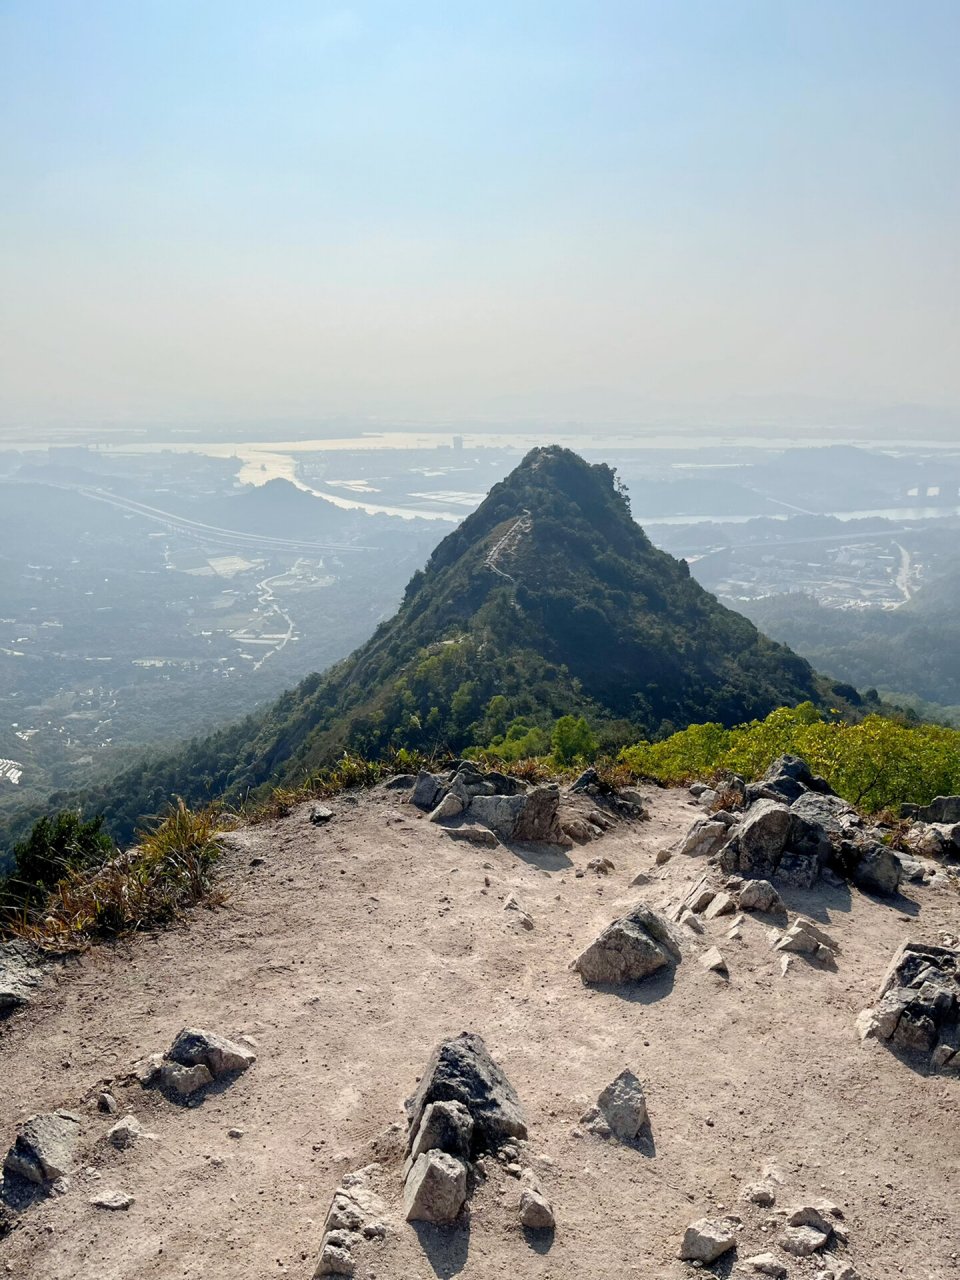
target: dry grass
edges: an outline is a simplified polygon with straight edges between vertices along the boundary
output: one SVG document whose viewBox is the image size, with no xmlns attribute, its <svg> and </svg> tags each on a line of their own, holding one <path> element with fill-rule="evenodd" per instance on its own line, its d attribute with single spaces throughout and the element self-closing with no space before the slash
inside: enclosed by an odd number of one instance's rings
<svg viewBox="0 0 960 1280">
<path fill-rule="evenodd" d="M 95 868 L 69 869 L 40 906 L 23 910 L 6 921 L 6 931 L 44 950 L 67 952 L 81 949 L 97 938 L 121 935 L 172 921 L 184 908 L 198 904 L 217 905 L 224 899 L 213 885 L 213 869 L 221 850 L 219 837 L 228 821 L 214 809 L 191 811 L 180 799 L 175 809 L 149 831 L 140 834 L 138 845 Z"/>
</svg>

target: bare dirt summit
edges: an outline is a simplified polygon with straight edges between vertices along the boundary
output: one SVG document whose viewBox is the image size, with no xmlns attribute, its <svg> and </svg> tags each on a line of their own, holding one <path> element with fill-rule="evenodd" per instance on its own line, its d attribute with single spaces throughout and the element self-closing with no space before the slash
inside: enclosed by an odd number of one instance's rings
<svg viewBox="0 0 960 1280">
<path fill-rule="evenodd" d="M 645 791 L 645 802 L 563 790 L 555 844 L 504 843 L 483 824 L 482 779 L 465 791 L 458 832 L 410 802 L 410 788 L 384 786 L 329 801 L 330 818 L 311 822 L 309 803 L 278 822 L 232 832 L 222 866 L 226 906 L 194 912 L 184 925 L 43 967 L 43 981 L 0 1027 L 0 1151 L 15 1150 L 4 1179 L 0 1268 L 23 1280 L 246 1280 L 326 1274 L 392 1280 L 468 1277 L 670 1280 L 706 1273 L 839 1280 L 955 1280 L 960 1266 L 960 1075 L 954 1067 L 953 959 L 960 927 L 956 877 L 939 870 L 881 896 L 826 871 L 807 884 L 828 847 L 803 828 L 807 862 L 744 879 L 744 837 L 733 876 L 722 851 L 725 830 L 687 833 L 705 811 L 688 791 Z M 905 941 L 921 959 L 897 970 L 912 1036 L 865 1034 L 890 965 Z M 572 966 L 601 939 L 605 967 Z M 602 973 L 648 973 L 612 983 Z M 736 833 L 741 816 L 716 820 Z"/>
</svg>

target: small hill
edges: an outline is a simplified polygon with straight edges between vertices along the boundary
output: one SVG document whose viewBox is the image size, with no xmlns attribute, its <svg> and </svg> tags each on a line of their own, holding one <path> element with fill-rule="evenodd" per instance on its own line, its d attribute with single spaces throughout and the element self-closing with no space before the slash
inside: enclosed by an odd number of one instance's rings
<svg viewBox="0 0 960 1280">
<path fill-rule="evenodd" d="M 588 464 L 569 450 L 536 448 L 433 553 L 425 569 L 410 580 L 401 608 L 354 654 L 322 676 L 311 675 L 264 714 L 191 743 L 175 756 L 130 770 L 88 801 L 123 837 L 143 814 L 160 812 L 176 793 L 196 804 L 217 796 L 244 797 L 270 781 L 294 782 L 349 749 L 373 756 L 397 747 L 458 750 L 489 737 L 515 718 L 546 726 L 563 714 L 585 715 L 611 744 L 709 719 L 728 725 L 764 715 L 779 705 L 838 698 L 802 658 L 760 634 L 749 621 L 725 607 L 691 578 L 686 564 L 655 548 L 630 515 L 628 500 L 611 467 Z"/>
</svg>

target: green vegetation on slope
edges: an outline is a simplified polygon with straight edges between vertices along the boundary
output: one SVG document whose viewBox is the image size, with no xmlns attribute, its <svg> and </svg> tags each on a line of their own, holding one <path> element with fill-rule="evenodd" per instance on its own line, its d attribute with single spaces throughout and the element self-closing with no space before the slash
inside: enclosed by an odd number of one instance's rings
<svg viewBox="0 0 960 1280">
<path fill-rule="evenodd" d="M 865 810 L 897 809 L 901 803 L 927 804 L 936 796 L 960 792 L 960 731 L 935 725 L 908 725 L 873 713 L 854 725 L 825 715 L 808 702 L 793 708 L 779 708 L 763 719 L 729 729 L 718 723 L 696 724 L 659 742 L 644 741 L 621 751 L 620 760 L 636 773 L 670 785 L 732 772 L 751 780 L 759 778 L 776 757 L 787 752 L 800 756 L 842 797 Z"/>
<path fill-rule="evenodd" d="M 103 812 L 114 836 L 125 840 L 143 815 L 163 812 L 174 793 L 199 806 L 225 795 L 235 803 L 274 784 L 295 785 L 348 750 L 373 759 L 397 748 L 456 752 L 501 733 L 517 718 L 546 731 L 562 716 L 586 717 L 605 750 L 615 749 L 642 733 L 656 737 L 705 718 L 731 726 L 787 703 L 859 701 L 855 690 L 831 688 L 793 651 L 762 636 L 748 620 L 723 606 L 691 578 L 686 564 L 656 549 L 631 517 L 626 497 L 609 466 L 588 464 L 568 450 L 536 448 L 438 548 L 409 584 L 400 610 L 348 659 L 283 695 L 269 711 L 188 744 L 175 754 L 141 762 L 82 799 L 88 812 Z M 74 798 L 56 795 L 51 803 L 62 808 Z"/>
</svg>

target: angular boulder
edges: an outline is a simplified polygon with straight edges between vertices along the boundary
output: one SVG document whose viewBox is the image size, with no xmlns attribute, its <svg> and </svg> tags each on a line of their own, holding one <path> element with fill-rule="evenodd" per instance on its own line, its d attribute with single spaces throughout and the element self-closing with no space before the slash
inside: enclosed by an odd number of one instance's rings
<svg viewBox="0 0 960 1280">
<path fill-rule="evenodd" d="M 786 910 L 784 902 L 775 888 L 769 881 L 762 879 L 752 879 L 745 882 L 738 895 L 739 906 L 743 910 L 769 914 L 782 913 Z"/>
<path fill-rule="evenodd" d="M 521 1224 L 525 1229 L 532 1231 L 546 1231 L 553 1230 L 555 1226 L 555 1217 L 552 1207 L 541 1190 L 533 1187 L 526 1187 L 521 1192 L 519 1202 L 519 1216 Z"/>
<path fill-rule="evenodd" d="M 960 949 L 907 941 L 899 948 L 884 976 L 875 1006 L 862 1012 L 856 1020 L 861 1039 L 872 1038 L 889 1044 L 907 1053 L 927 1056 L 930 1071 L 953 1070 L 953 1062 L 960 1047 Z"/>
<path fill-rule="evenodd" d="M 428 1104 L 424 1110 L 420 1123 L 416 1131 L 411 1130 L 408 1157 L 413 1162 L 422 1153 L 432 1149 L 440 1150 L 463 1159 L 469 1159 L 471 1154 L 474 1124 L 468 1109 L 459 1101 L 436 1101 Z"/>
<path fill-rule="evenodd" d="M 695 822 L 677 846 L 676 852 L 681 855 L 693 857 L 712 857 L 730 837 L 727 823 L 709 818 L 701 818 Z"/>
<path fill-rule="evenodd" d="M 862 847 L 852 872 L 852 879 L 857 886 L 883 895 L 890 895 L 897 892 L 903 875 L 903 866 L 893 850 L 877 842 L 871 842 Z"/>
<path fill-rule="evenodd" d="M 253 1051 L 213 1032 L 195 1028 L 185 1028 L 176 1037 L 167 1055 L 171 1061 L 186 1067 L 205 1066 L 213 1078 L 245 1071 L 257 1059 Z"/>
<path fill-rule="evenodd" d="M 763 799 L 752 806 L 738 829 L 721 854 L 721 865 L 729 872 L 737 871 L 755 878 L 764 878 L 775 873 L 791 835 L 793 816 L 787 804 L 771 799 Z"/>
<path fill-rule="evenodd" d="M 513 795 L 477 795 L 472 798 L 466 813 L 467 817 L 488 827 L 504 842 L 553 843 L 569 847 L 570 839 L 563 831 L 560 824 L 560 792 L 556 783 L 533 788 L 525 794 Z"/>
<path fill-rule="evenodd" d="M 680 1250 L 680 1260 L 703 1263 L 709 1265 L 737 1245 L 736 1236 L 731 1224 L 727 1220 L 703 1218 L 689 1225 L 684 1234 Z"/>
<path fill-rule="evenodd" d="M 647 1107 L 641 1083 L 634 1073 L 625 1068 L 600 1094 L 597 1104 L 612 1134 L 622 1141 L 632 1141 L 637 1138 L 647 1118 Z"/>
<path fill-rule="evenodd" d="M 54 1182 L 70 1173 L 74 1165 L 81 1132 L 81 1118 L 66 1109 L 35 1115 L 18 1126 L 17 1136 L 4 1161 L 4 1171 L 17 1174 L 34 1183 L 41 1184 Z"/>
<path fill-rule="evenodd" d="M 608 925 L 594 942 L 577 957 L 572 966 L 585 982 L 617 984 L 641 980 L 674 961 L 679 962 L 681 955 L 679 943 L 667 921 L 649 908 L 640 904 L 629 913 Z"/>
<path fill-rule="evenodd" d="M 417 1134 L 428 1106 L 435 1102 L 458 1102 L 469 1114 L 473 1123 L 472 1150 L 495 1150 L 511 1139 L 527 1137 L 527 1129 L 519 1099 L 502 1070 L 493 1060 L 480 1036 L 465 1032 L 455 1038 L 445 1040 L 434 1049 L 416 1092 L 406 1105 L 411 1132 Z"/>
<path fill-rule="evenodd" d="M 424 1221 L 440 1225 L 454 1222 L 465 1202 L 467 1191 L 467 1170 L 462 1161 L 442 1151 L 430 1150 L 418 1156 L 406 1178 L 403 1201 L 405 1219 L 409 1221 Z"/>
</svg>

